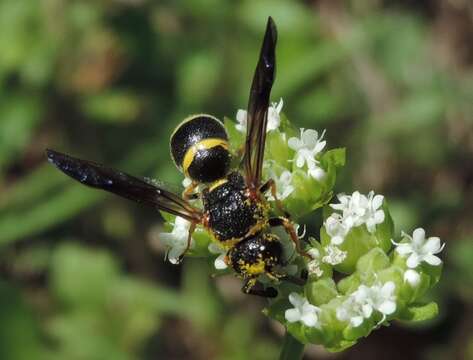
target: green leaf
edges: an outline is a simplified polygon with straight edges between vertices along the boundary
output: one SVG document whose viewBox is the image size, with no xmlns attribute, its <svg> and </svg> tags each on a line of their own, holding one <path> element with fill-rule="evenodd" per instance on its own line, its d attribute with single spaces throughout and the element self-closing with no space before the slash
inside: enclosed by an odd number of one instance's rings
<svg viewBox="0 0 473 360">
<path fill-rule="evenodd" d="M 329 150 L 328 151 L 324 153 L 321 159 L 321 162 L 324 168 L 331 166 L 329 165 L 333 165 L 336 167 L 341 167 L 345 165 L 346 159 L 346 149 L 344 148 L 337 148 Z"/>
<path fill-rule="evenodd" d="M 406 308 L 403 312 L 399 314 L 399 319 L 415 322 L 419 321 L 423 321 L 431 319 L 438 315 L 438 306 L 436 302 L 431 302 L 426 304 L 413 304 Z"/>
</svg>

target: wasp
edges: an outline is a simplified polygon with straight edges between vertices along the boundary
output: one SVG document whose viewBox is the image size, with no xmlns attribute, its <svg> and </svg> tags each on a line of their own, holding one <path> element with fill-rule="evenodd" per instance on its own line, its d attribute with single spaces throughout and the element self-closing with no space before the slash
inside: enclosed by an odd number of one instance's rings
<svg viewBox="0 0 473 360">
<path fill-rule="evenodd" d="M 262 174 L 270 93 L 275 79 L 277 30 L 274 21 L 269 17 L 250 91 L 247 113 L 247 129 L 240 169 L 231 169 L 232 155 L 229 149 L 229 139 L 223 123 L 215 117 L 207 114 L 192 115 L 179 124 L 170 137 L 170 150 L 175 166 L 193 181 L 180 196 L 155 184 L 94 162 L 80 159 L 52 150 L 46 150 L 48 160 L 64 173 L 85 185 L 107 191 L 136 202 L 145 204 L 188 220 L 190 225 L 186 252 L 191 242 L 192 235 L 197 225 L 203 226 L 226 251 L 225 261 L 244 281 L 243 292 L 264 297 L 276 297 L 278 292 L 272 287 L 264 287 L 257 279 L 263 274 L 275 281 L 289 279 L 297 283 L 304 280 L 279 273 L 278 269 L 284 264 L 280 238 L 271 232 L 272 227 L 283 226 L 301 254 L 305 253 L 300 248 L 298 236 L 288 214 L 283 211 L 281 203 L 277 200 L 275 183 L 272 179 L 262 182 Z M 271 216 L 271 208 L 265 196 L 270 190 L 284 216 Z M 191 203 L 191 199 L 201 199 L 202 209 Z"/>
</svg>

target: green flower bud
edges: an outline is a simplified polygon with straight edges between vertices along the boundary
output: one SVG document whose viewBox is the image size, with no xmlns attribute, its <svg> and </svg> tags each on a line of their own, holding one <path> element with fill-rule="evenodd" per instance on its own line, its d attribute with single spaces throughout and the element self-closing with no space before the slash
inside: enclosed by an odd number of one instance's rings
<svg viewBox="0 0 473 360">
<path fill-rule="evenodd" d="M 308 283 L 305 287 L 305 292 L 309 302 L 315 305 L 319 306 L 328 302 L 339 294 L 338 293 L 334 280 L 330 278 L 323 278 L 316 281 L 312 281 Z"/>
<path fill-rule="evenodd" d="M 361 257 L 359 259 L 356 265 L 356 270 L 357 268 L 358 273 L 366 275 L 371 275 L 375 274 L 381 270 L 385 269 L 390 266 L 390 262 L 388 257 L 383 250 L 378 247 L 372 249 L 367 253 Z"/>
</svg>

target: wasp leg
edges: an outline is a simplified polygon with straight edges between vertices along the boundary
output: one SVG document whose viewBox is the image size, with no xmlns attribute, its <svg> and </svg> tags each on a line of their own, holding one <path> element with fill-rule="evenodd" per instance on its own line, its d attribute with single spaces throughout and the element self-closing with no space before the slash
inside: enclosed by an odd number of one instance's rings
<svg viewBox="0 0 473 360">
<path fill-rule="evenodd" d="M 194 200 L 199 198 L 199 194 L 194 192 L 198 185 L 198 183 L 197 182 L 193 182 L 187 187 L 186 187 L 182 194 L 183 199 L 188 200 Z"/>
<path fill-rule="evenodd" d="M 293 224 L 288 218 L 282 217 L 278 217 L 276 218 L 270 218 L 269 221 L 269 225 L 272 227 L 283 226 L 293 242 L 295 243 L 296 249 L 299 254 L 311 259 L 310 255 L 302 249 L 298 236 Z"/>
<path fill-rule="evenodd" d="M 245 283 L 242 288 L 242 291 L 246 294 L 269 298 L 274 298 L 278 296 L 277 290 L 271 287 L 264 288 L 261 283 L 260 283 L 254 278 L 250 278 L 245 281 Z"/>
<path fill-rule="evenodd" d="M 307 281 L 307 277 L 304 277 L 301 273 L 301 277 L 294 276 L 290 275 L 286 275 L 279 278 L 279 279 L 283 281 L 287 281 L 292 283 L 296 285 L 303 286 L 305 285 Z"/>
<path fill-rule="evenodd" d="M 178 261 L 178 263 L 181 263 L 185 255 L 189 249 L 191 244 L 192 236 L 196 228 L 196 226 L 197 224 L 193 222 L 194 223 L 191 223 L 188 234 L 187 243 L 186 247 L 183 253 L 179 256 Z"/>
<path fill-rule="evenodd" d="M 285 217 L 289 219 L 290 218 L 290 214 L 286 211 L 284 209 L 281 200 L 278 199 L 277 194 L 277 190 L 275 181 L 272 179 L 270 179 L 260 187 L 260 193 L 264 193 L 270 189 L 272 195 L 275 200 L 276 205 L 279 210 L 283 213 Z"/>
</svg>

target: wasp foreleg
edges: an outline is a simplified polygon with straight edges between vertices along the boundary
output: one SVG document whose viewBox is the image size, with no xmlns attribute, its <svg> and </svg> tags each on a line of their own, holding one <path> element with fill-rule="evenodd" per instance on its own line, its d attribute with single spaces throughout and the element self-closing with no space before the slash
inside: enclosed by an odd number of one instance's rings
<svg viewBox="0 0 473 360">
<path fill-rule="evenodd" d="M 285 217 L 289 219 L 290 218 L 290 214 L 288 212 L 284 210 L 281 200 L 278 199 L 277 193 L 277 189 L 275 181 L 272 179 L 270 179 L 260 187 L 260 191 L 261 193 L 265 193 L 266 191 L 271 190 L 271 193 L 275 201 L 277 208 L 283 213 Z"/>
<path fill-rule="evenodd" d="M 297 233 L 293 224 L 288 218 L 284 217 L 278 217 L 276 218 L 270 218 L 269 221 L 269 225 L 272 227 L 283 226 L 293 242 L 295 243 L 296 249 L 298 253 L 311 259 L 310 255 L 302 249 L 299 237 L 298 237 Z"/>
<path fill-rule="evenodd" d="M 255 278 L 251 278 L 246 280 L 242 288 L 242 291 L 246 294 L 252 295 L 269 298 L 274 298 L 278 296 L 277 290 L 271 287 L 264 288 L 260 282 L 258 282 Z"/>
<path fill-rule="evenodd" d="M 198 185 L 198 183 L 196 182 L 192 182 L 190 185 L 185 188 L 182 194 L 183 199 L 188 200 L 195 200 L 199 198 L 199 193 L 195 192 L 194 192 Z"/>
</svg>

